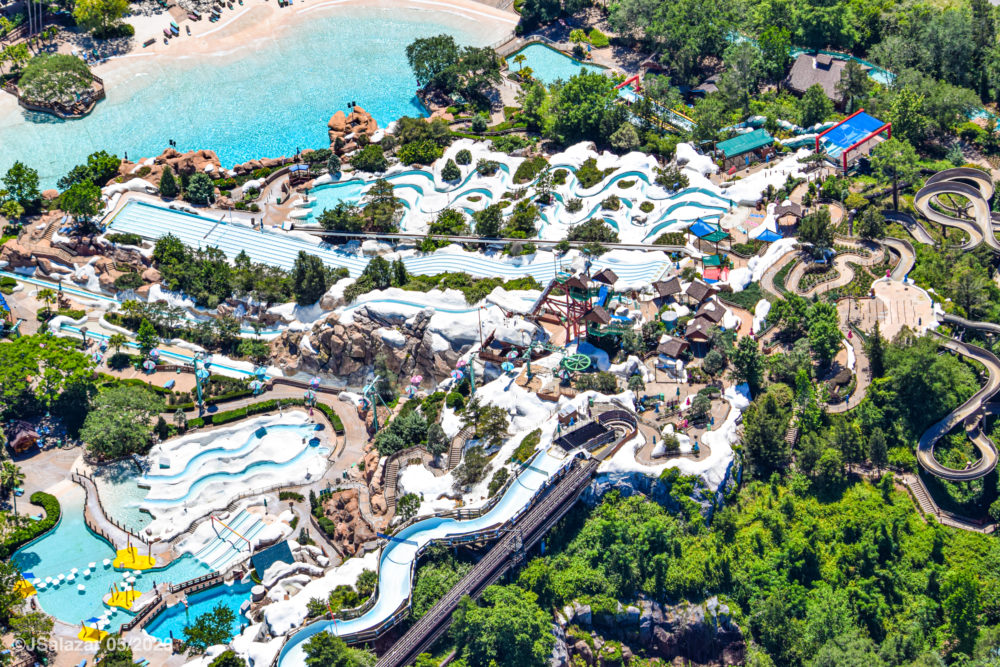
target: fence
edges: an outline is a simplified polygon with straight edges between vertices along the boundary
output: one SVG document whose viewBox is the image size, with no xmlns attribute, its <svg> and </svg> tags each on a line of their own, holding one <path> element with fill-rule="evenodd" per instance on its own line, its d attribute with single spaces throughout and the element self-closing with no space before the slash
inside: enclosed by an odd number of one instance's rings
<svg viewBox="0 0 1000 667">
<path fill-rule="evenodd" d="M 141 629 L 152 619 L 166 608 L 166 602 L 157 594 L 153 601 L 145 606 L 131 619 L 120 627 L 120 633 L 127 632 L 137 627 Z"/>
<path fill-rule="evenodd" d="M 16 97 L 19 105 L 27 110 L 54 115 L 62 119 L 71 119 L 80 118 L 89 114 L 100 100 L 105 99 L 106 95 L 103 80 L 96 75 L 90 74 L 92 82 L 97 83 L 99 87 L 85 104 L 78 102 L 70 107 L 58 102 L 52 102 L 48 104 L 40 104 L 26 100 L 15 85 L 11 83 L 5 84 L 3 89 Z"/>
<path fill-rule="evenodd" d="M 111 517 L 104 507 L 100 497 L 95 480 L 90 476 L 85 473 L 75 472 L 71 474 L 71 479 L 83 487 L 86 495 L 89 499 L 90 493 L 90 487 L 83 481 L 86 480 L 93 488 L 94 497 L 105 521 L 106 521 L 136 541 L 138 545 L 149 546 L 147 542 Z M 99 526 L 93 525 L 85 510 L 84 517 L 87 524 L 93 531 L 106 539 L 116 548 L 115 541 L 102 530 Z"/>
<path fill-rule="evenodd" d="M 171 593 L 188 592 L 192 593 L 215 585 L 222 581 L 223 575 L 215 570 L 206 574 L 178 584 L 169 584 L 169 589 Z"/>
</svg>

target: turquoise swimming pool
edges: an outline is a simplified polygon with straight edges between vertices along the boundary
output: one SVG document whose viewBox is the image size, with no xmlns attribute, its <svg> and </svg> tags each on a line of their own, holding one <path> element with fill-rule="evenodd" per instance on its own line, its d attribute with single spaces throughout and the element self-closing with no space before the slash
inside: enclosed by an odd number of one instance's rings
<svg viewBox="0 0 1000 667">
<path fill-rule="evenodd" d="M 249 599 L 253 583 L 249 582 L 245 584 L 219 585 L 187 596 L 187 607 L 183 604 L 178 604 L 168 608 L 156 616 L 144 629 L 147 633 L 163 642 L 169 642 L 173 637 L 183 639 L 183 629 L 196 620 L 198 616 L 206 613 L 221 605 L 233 611 L 235 618 L 230 627 L 230 639 L 239 633 L 242 626 L 248 623 L 248 619 L 240 611 L 242 604 Z"/>
<path fill-rule="evenodd" d="M 507 63 L 510 71 L 515 72 L 522 67 L 530 67 L 534 77 L 546 84 L 550 84 L 560 79 L 566 80 L 579 73 L 581 68 L 587 71 L 603 72 L 606 68 L 590 63 L 583 63 L 549 46 L 536 42 L 526 46 L 507 58 Z M 517 55 L 523 55 L 526 59 L 523 64 L 516 63 L 514 59 Z"/>
<path fill-rule="evenodd" d="M 427 115 L 415 96 L 416 82 L 405 57 L 405 48 L 414 38 L 449 33 L 460 43 L 480 45 L 492 42 L 511 26 L 486 23 L 455 12 L 435 12 L 403 7 L 349 7 L 345 4 L 331 10 L 313 11 L 281 32 L 234 52 L 190 58 L 171 55 L 152 57 L 140 51 L 97 69 L 106 82 L 107 96 L 88 118 L 64 122 L 47 115 L 27 112 L 14 105 L 1 107 L 9 112 L 0 115 L 0 174 L 18 159 L 39 171 L 43 189 L 53 187 L 57 179 L 92 152 L 102 149 L 132 159 L 159 155 L 173 139 L 180 150 L 212 149 L 226 167 L 255 158 L 293 154 L 297 149 L 328 147 L 327 123 L 331 115 L 354 101 L 373 114 L 381 127 L 401 116 Z"/>
<path fill-rule="evenodd" d="M 361 193 L 366 184 L 361 180 L 350 180 L 342 182 L 317 186 L 309 191 L 309 196 L 315 198 L 315 202 L 311 205 L 309 214 L 306 219 L 311 221 L 319 216 L 324 210 L 332 209 L 340 202 L 355 204 L 361 200 Z"/>
<path fill-rule="evenodd" d="M 106 630 L 113 631 L 132 616 L 127 612 L 103 605 L 103 595 L 109 592 L 113 584 L 122 585 L 123 573 L 103 564 L 104 559 L 114 559 L 116 553 L 107 542 L 93 534 L 85 524 L 83 516 L 85 494 L 82 488 L 74 484 L 58 496 L 61 506 L 61 518 L 57 527 L 41 538 L 21 548 L 14 554 L 13 559 L 23 573 L 30 573 L 38 591 L 38 599 L 46 612 L 67 623 L 79 625 L 82 621 L 111 612 Z M 154 582 L 179 583 L 207 573 L 209 568 L 193 558 L 185 556 L 162 568 L 146 571 L 136 576 L 136 589 L 144 591 L 151 589 Z M 43 587 L 37 584 L 48 581 Z"/>
</svg>

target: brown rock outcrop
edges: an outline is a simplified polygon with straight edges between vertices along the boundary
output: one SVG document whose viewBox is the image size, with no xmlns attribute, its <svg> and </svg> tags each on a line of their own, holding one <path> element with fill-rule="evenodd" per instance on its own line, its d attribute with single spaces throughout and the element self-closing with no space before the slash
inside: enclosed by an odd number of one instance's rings
<svg viewBox="0 0 1000 667">
<path fill-rule="evenodd" d="M 331 149 L 341 154 L 356 150 L 358 138 L 362 135 L 369 138 L 377 131 L 378 125 L 374 118 L 360 106 L 355 106 L 350 115 L 345 115 L 343 111 L 337 111 L 330 119 L 328 123 L 328 135 Z M 336 145 L 339 138 L 343 142 L 339 150 Z M 353 144 L 353 148 L 347 147 Z"/>
<path fill-rule="evenodd" d="M 363 382 L 374 362 L 375 356 L 381 351 L 386 352 L 389 369 L 401 377 L 421 374 L 431 382 L 442 380 L 450 373 L 462 350 L 435 351 L 433 335 L 428 329 L 431 314 L 429 310 L 421 311 L 401 325 L 373 313 L 364 305 L 352 314 L 353 321 L 348 325 L 341 324 L 338 315 L 332 315 L 317 323 L 309 333 L 311 346 L 316 352 L 310 352 L 301 345 L 304 332 L 285 332 L 271 343 L 272 359 L 286 374 L 305 373 L 330 375 L 347 385 L 356 386 Z M 376 331 L 383 328 L 395 328 L 402 336 L 403 344 L 385 345 Z"/>
<path fill-rule="evenodd" d="M 323 501 L 323 514 L 335 527 L 334 535 L 330 536 L 332 542 L 345 556 L 353 556 L 360 550 L 363 544 L 375 539 L 376 535 L 361 515 L 359 505 L 359 493 L 355 488 L 334 493 Z"/>
</svg>

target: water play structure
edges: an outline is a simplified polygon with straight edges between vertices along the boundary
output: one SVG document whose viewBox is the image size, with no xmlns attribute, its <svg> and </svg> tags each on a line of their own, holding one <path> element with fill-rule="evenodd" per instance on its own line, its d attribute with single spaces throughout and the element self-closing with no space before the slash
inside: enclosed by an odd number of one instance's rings
<svg viewBox="0 0 1000 667">
<path fill-rule="evenodd" d="M 961 247 L 965 249 L 971 249 L 984 242 L 995 252 L 1000 252 L 1000 242 L 996 239 L 990 206 L 995 190 L 992 177 L 986 172 L 973 168 L 959 167 L 939 172 L 930 177 L 914 197 L 914 206 L 921 215 L 933 222 L 962 229 L 970 237 Z M 953 194 L 963 198 L 967 203 L 957 204 L 950 198 Z"/>
</svg>

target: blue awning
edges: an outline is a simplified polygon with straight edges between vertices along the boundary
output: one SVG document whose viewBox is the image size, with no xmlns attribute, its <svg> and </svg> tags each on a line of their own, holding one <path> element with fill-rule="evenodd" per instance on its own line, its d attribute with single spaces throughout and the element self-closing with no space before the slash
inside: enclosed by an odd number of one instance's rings
<svg viewBox="0 0 1000 667">
<path fill-rule="evenodd" d="M 690 232 L 700 238 L 708 235 L 718 230 L 716 226 L 711 225 L 701 220 L 698 220 L 689 227 Z"/>
<path fill-rule="evenodd" d="M 758 240 L 769 243 L 774 242 L 783 238 L 782 235 L 774 231 L 766 230 L 756 237 L 757 241 Z"/>
</svg>

